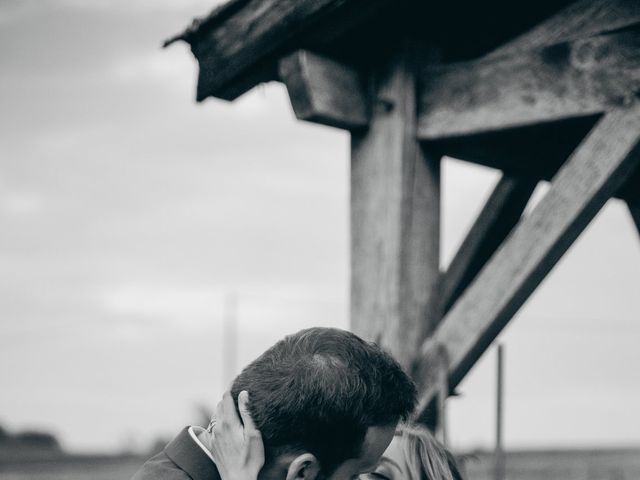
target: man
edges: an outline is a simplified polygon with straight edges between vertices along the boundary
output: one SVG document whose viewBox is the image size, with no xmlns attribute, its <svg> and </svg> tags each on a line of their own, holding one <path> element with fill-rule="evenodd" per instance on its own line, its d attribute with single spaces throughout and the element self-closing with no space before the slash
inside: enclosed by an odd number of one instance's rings
<svg viewBox="0 0 640 480">
<path fill-rule="evenodd" d="M 350 332 L 326 328 L 311 328 L 289 336 L 278 342 L 245 368 L 234 381 L 231 391 L 233 400 L 240 398 L 239 411 L 245 425 L 252 418 L 264 441 L 264 465 L 259 474 L 259 480 L 350 480 L 373 469 L 393 437 L 397 423 L 408 416 L 415 406 L 416 393 L 414 384 L 391 357 L 374 344 L 366 342 Z M 211 431 L 190 427 L 183 430 L 160 454 L 148 461 L 132 480 L 221 480 L 211 447 Z M 238 476 L 228 478 L 222 480 L 243 480 Z"/>
</svg>

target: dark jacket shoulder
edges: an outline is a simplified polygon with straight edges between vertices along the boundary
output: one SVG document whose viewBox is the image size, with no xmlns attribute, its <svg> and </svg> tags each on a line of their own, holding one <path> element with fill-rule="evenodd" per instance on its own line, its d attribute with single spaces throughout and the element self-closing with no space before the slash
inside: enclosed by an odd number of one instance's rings
<svg viewBox="0 0 640 480">
<path fill-rule="evenodd" d="M 187 473 L 176 465 L 163 451 L 146 461 L 140 469 L 131 480 L 194 480 Z"/>
<path fill-rule="evenodd" d="M 194 440 L 189 433 L 189 427 L 186 427 L 168 444 L 162 452 L 148 460 L 134 476 L 131 480 L 221 480 L 214 462 L 210 458 Z"/>
</svg>

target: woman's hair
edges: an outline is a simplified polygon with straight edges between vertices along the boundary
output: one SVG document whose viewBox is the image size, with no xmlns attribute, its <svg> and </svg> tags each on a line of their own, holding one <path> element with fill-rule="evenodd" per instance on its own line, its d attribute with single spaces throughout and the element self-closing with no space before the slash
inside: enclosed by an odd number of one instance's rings
<svg viewBox="0 0 640 480">
<path fill-rule="evenodd" d="M 405 459 L 410 480 L 463 480 L 455 458 L 433 435 L 427 428 L 422 426 L 401 424 L 396 431 L 396 436 L 401 437 Z"/>
</svg>

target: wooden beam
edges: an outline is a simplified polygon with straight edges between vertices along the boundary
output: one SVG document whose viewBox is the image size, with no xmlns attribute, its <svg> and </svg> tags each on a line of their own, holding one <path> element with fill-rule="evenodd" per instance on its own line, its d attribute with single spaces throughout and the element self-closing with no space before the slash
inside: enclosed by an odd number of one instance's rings
<svg viewBox="0 0 640 480">
<path fill-rule="evenodd" d="M 300 50 L 282 59 L 279 63 L 279 75 L 282 82 L 286 85 L 295 115 L 299 119 L 350 130 L 367 127 L 369 119 L 369 109 L 361 78 L 358 72 L 354 69 L 335 61 L 307 51 Z"/>
<path fill-rule="evenodd" d="M 503 175 L 469 231 L 444 275 L 441 288 L 442 312 L 447 313 L 452 306 L 471 282 L 518 222 L 538 181 L 534 179 Z"/>
<path fill-rule="evenodd" d="M 459 138 L 451 138 L 430 142 L 424 142 L 429 150 L 437 152 L 442 156 L 447 156 L 497 169 L 515 177 L 529 178 L 533 180 L 551 180 L 564 162 L 593 127 L 601 116 L 597 116 L 576 118 L 560 122 L 554 122 L 523 128 L 505 130 Z M 632 205 L 640 206 L 640 168 L 634 172 L 614 195 Z"/>
<path fill-rule="evenodd" d="M 554 44 L 591 36 L 606 32 L 622 29 L 640 23 L 640 3 L 636 0 L 579 0 L 569 5 L 555 15 L 509 42 L 489 53 L 486 57 L 493 58 L 516 53 Z"/>
<path fill-rule="evenodd" d="M 566 4 L 566 0 L 544 0 L 512 7 L 499 0 L 485 1 L 479 7 L 472 2 L 458 1 L 447 4 L 395 4 L 389 0 L 231 0 L 204 17 L 197 19 L 183 32 L 168 40 L 165 45 L 181 40 L 188 41 L 200 64 L 197 99 L 202 100 L 209 96 L 234 99 L 258 83 L 277 79 L 277 61 L 292 51 L 302 48 L 318 48 L 338 54 L 347 51 L 349 58 L 373 57 L 370 46 L 375 45 L 374 51 L 392 42 L 394 38 L 411 31 L 430 43 L 441 42 L 441 47 L 452 49 L 453 58 L 472 58 L 503 39 L 511 36 Z M 636 0 L 582 0 L 492 53 L 497 55 L 627 27 L 639 21 L 640 17 Z M 470 32 L 474 40 L 473 44 L 458 40 Z M 461 19 L 459 13 L 462 9 L 469 14 L 467 19 Z"/>
<path fill-rule="evenodd" d="M 640 206 L 627 203 L 628 208 L 631 216 L 638 230 L 639 235 L 640 233 Z"/>
<path fill-rule="evenodd" d="M 550 180 L 557 172 L 561 166 L 593 128 L 601 116 L 597 115 L 590 117 L 582 117 L 559 122 L 546 123 L 535 126 L 503 130 L 487 133 L 454 138 L 448 138 L 426 142 L 429 148 L 436 150 L 443 155 L 497 169 L 516 177 L 528 177 L 538 180 Z"/>
<path fill-rule="evenodd" d="M 624 199 L 629 205 L 636 208 L 640 208 L 640 169 L 637 169 L 635 173 L 630 176 L 630 177 L 620 189 L 616 195 L 616 197 Z"/>
<path fill-rule="evenodd" d="M 577 117 L 591 116 L 632 103 L 640 86 L 640 31 L 628 31 L 562 43 L 534 51 L 516 53 L 506 57 L 493 58 L 427 69 L 423 72 L 419 114 L 419 137 L 424 140 L 463 136 Z"/>
<path fill-rule="evenodd" d="M 201 101 L 210 96 L 232 100 L 262 81 L 277 79 L 277 60 L 292 50 L 300 48 L 303 39 L 311 35 L 319 29 L 324 29 L 326 38 L 360 23 L 388 1 L 386 0 L 232 0 L 196 22 L 184 32 L 164 43 L 169 44 L 177 40 L 186 40 L 190 45 L 200 65 L 197 90 L 197 100 Z"/>
<path fill-rule="evenodd" d="M 634 104 L 631 108 L 616 110 L 606 115 L 563 166 L 552 181 L 550 189 L 529 215 L 524 218 L 474 280 L 443 320 L 428 342 L 423 345 L 424 358 L 433 357 L 433 351 L 445 350 L 449 359 L 451 388 L 455 388 L 472 366 L 602 207 L 640 162 L 640 104 Z M 418 367 L 422 390 L 419 413 L 424 412 L 435 395 L 434 386 L 428 383 L 434 375 L 425 359 Z"/>
<path fill-rule="evenodd" d="M 368 130 L 352 132 L 351 149 L 351 329 L 364 338 L 381 343 L 408 371 L 422 341 L 438 319 L 431 312 L 439 278 L 440 197 L 440 159 L 422 151 L 416 139 L 416 99 L 413 63 L 407 52 L 401 52 L 378 68 L 370 80 L 374 90 L 372 116 Z"/>
</svg>

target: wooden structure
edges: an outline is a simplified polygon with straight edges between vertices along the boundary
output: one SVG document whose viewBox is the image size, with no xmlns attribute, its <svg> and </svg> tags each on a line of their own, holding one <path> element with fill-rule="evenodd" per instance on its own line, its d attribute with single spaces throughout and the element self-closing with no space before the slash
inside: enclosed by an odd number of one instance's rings
<svg viewBox="0 0 640 480">
<path fill-rule="evenodd" d="M 200 66 L 197 93 L 199 102 L 210 96 L 232 100 L 261 82 L 278 81 L 285 83 L 297 118 L 351 131 L 351 322 L 354 331 L 387 347 L 418 382 L 420 390 L 419 420 L 437 425 L 437 400 L 449 394 L 607 201 L 613 196 L 625 200 L 640 230 L 640 0 L 540 0 L 532 2 L 452 0 L 448 2 L 367 0 L 232 0 L 167 42 L 188 41 Z M 445 155 L 499 169 L 504 173 L 445 273 L 439 271 L 440 201 L 440 160 Z M 538 181 L 550 180 L 550 190 L 527 216 L 521 215 Z"/>
</svg>

